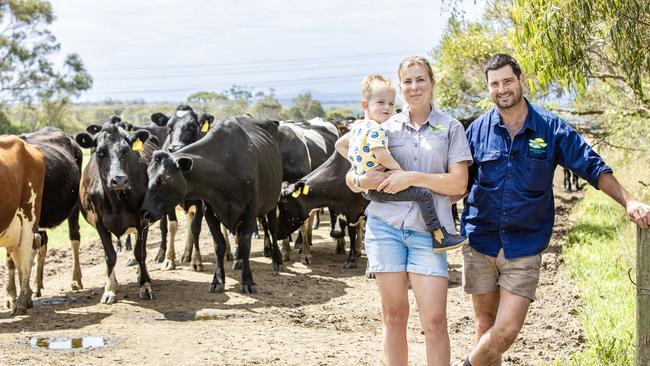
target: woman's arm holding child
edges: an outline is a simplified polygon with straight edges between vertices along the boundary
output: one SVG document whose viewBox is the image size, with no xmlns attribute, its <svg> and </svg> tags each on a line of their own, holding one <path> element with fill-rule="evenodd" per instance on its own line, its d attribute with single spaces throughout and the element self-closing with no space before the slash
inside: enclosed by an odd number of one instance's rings
<svg viewBox="0 0 650 366">
<path fill-rule="evenodd" d="M 373 153 L 377 161 L 384 167 L 389 170 L 402 170 L 401 166 L 395 160 L 388 149 L 384 147 L 377 147 L 372 149 L 372 153 Z"/>
</svg>

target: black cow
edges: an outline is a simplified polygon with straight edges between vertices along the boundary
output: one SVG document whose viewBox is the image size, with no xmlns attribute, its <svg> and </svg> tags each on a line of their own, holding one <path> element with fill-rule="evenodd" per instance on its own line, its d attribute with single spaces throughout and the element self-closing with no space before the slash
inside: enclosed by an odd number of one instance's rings
<svg viewBox="0 0 650 366">
<path fill-rule="evenodd" d="M 350 224 L 348 228 L 350 243 L 350 250 L 344 268 L 356 268 L 356 261 L 360 254 L 360 240 L 363 236 L 358 234 L 358 229 L 363 229 L 359 223 L 369 202 L 360 194 L 352 192 L 345 184 L 345 176 L 350 167 L 350 163 L 338 153 L 334 152 L 325 163 L 296 183 L 290 185 L 283 190 L 278 206 L 279 210 L 279 222 L 278 237 L 285 237 L 300 227 L 312 210 L 322 207 L 328 207 L 345 216 Z M 306 245 L 303 249 L 303 255 L 310 256 L 310 248 Z M 289 248 L 283 247 L 284 252 Z"/>
<path fill-rule="evenodd" d="M 214 121 L 214 116 L 205 113 L 198 117 L 189 105 L 179 105 L 173 115 L 169 117 L 162 113 L 158 112 L 151 115 L 151 119 L 155 124 L 168 131 L 169 137 L 162 148 L 167 151 L 174 152 L 197 141 L 206 135 Z M 192 268 L 196 271 L 202 271 L 203 267 L 199 244 L 199 238 L 203 216 L 203 204 L 199 201 L 187 201 L 182 205 L 187 214 L 187 222 L 192 224 L 187 232 L 187 238 L 184 253 L 181 262 L 191 262 Z M 165 255 L 167 267 L 171 268 L 175 267 L 175 251 L 172 242 Z M 226 260 L 233 260 L 227 231 L 222 226 L 222 231 L 226 244 Z M 175 219 L 175 212 L 173 208 L 169 215 Z"/>
<path fill-rule="evenodd" d="M 139 295 L 141 299 L 153 299 L 153 292 L 146 264 L 146 243 L 148 228 L 140 219 L 139 210 L 145 195 L 147 184 L 146 168 L 157 145 L 147 130 L 141 130 L 130 133 L 118 126 L 107 123 L 94 135 L 87 133 L 78 133 L 74 138 L 82 148 L 92 148 L 92 154 L 89 162 L 82 175 L 80 191 L 81 209 L 86 221 L 96 228 L 104 248 L 107 271 L 106 285 L 100 302 L 110 304 L 116 301 L 116 280 L 115 273 L 116 253 L 111 241 L 111 233 L 119 238 L 127 234 L 136 234 L 136 241 L 134 252 L 135 258 L 139 266 L 138 271 Z M 98 126 L 91 126 L 89 130 L 96 131 Z"/>
<path fill-rule="evenodd" d="M 82 166 L 82 152 L 80 147 L 73 138 L 56 128 L 47 127 L 38 131 L 19 136 L 28 143 L 38 146 L 45 156 L 46 169 L 41 210 L 39 224 L 40 229 L 54 228 L 67 219 L 70 244 L 72 249 L 73 263 L 71 289 L 76 290 L 83 289 L 82 276 L 79 261 L 79 247 L 80 243 L 79 222 L 79 188 Z M 43 270 L 47 248 L 47 237 L 46 232 L 41 230 L 41 245 L 38 249 L 35 296 L 40 298 L 43 287 Z"/>
<path fill-rule="evenodd" d="M 567 191 L 572 191 L 573 186 L 575 186 L 575 190 L 578 191 L 582 190 L 582 186 L 579 183 L 579 177 L 573 172 L 569 169 L 565 168 L 563 168 L 563 182 L 564 190 Z"/>
<path fill-rule="evenodd" d="M 216 239 L 215 248 L 217 259 L 214 277 L 209 292 L 223 292 L 225 288 L 225 273 L 224 269 L 225 241 L 218 226 L 221 222 L 235 235 L 242 264 L 241 293 L 252 293 L 256 291 L 249 263 L 251 237 L 255 227 L 257 217 L 266 216 L 271 230 L 273 270 L 281 270 L 282 257 L 276 242 L 277 223 L 276 210 L 277 201 L 280 194 L 282 165 L 278 145 L 277 123 L 270 121 L 259 121 L 246 116 L 239 116 L 216 124 L 204 138 L 173 153 L 157 151 L 148 169 L 150 182 L 142 208 L 142 217 L 148 220 L 154 220 L 176 205 L 187 200 L 202 200 L 206 204 L 205 218 L 213 235 Z"/>
<path fill-rule="evenodd" d="M 331 123 L 315 119 L 308 122 L 296 123 L 281 123 L 278 131 L 279 135 L 279 143 L 283 166 L 283 186 L 296 182 L 323 164 L 334 151 L 334 145 L 339 136 L 337 128 Z M 317 211 L 313 211 L 300 228 L 301 239 L 311 246 L 311 238 L 312 224 Z M 309 264 L 311 257 L 303 252 L 302 263 Z M 283 260 L 290 260 L 290 251 L 285 250 L 283 254 Z M 331 223 L 337 221 L 334 212 L 330 208 Z M 278 237 L 284 240 L 283 247 L 287 247 L 289 239 L 285 236 Z M 265 242 L 265 251 L 270 243 Z"/>
</svg>

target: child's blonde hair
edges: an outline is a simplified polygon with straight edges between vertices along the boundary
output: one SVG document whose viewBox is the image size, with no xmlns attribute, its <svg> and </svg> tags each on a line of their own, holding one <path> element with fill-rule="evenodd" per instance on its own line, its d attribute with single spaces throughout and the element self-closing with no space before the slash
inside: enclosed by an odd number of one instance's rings
<svg viewBox="0 0 650 366">
<path fill-rule="evenodd" d="M 368 101 L 374 93 L 381 91 L 389 91 L 396 95 L 396 90 L 392 82 L 380 75 L 372 75 L 365 77 L 361 84 L 362 90 L 362 100 Z"/>
</svg>

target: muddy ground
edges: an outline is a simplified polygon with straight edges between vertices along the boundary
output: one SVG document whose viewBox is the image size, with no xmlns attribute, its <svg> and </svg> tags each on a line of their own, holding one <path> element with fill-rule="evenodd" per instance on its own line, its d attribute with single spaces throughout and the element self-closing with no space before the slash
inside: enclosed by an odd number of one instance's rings
<svg viewBox="0 0 650 366">
<path fill-rule="evenodd" d="M 257 295 L 239 294 L 239 271 L 227 269 L 227 288 L 224 294 L 207 293 L 214 267 L 213 249 L 205 226 L 201 238 L 204 272 L 194 272 L 187 263 L 179 263 L 176 270 L 162 271 L 153 261 L 160 239 L 157 228 L 150 232 L 147 259 L 155 295 L 154 300 L 141 300 L 137 297 L 136 268 L 125 266 L 127 255 L 121 252 L 117 262 L 118 302 L 112 305 L 98 304 L 103 292 L 105 267 L 100 242 L 95 238 L 82 238 L 83 291 L 70 291 L 70 251 L 66 246 L 49 249 L 46 267 L 45 290 L 27 316 L 11 317 L 8 310 L 0 309 L 0 365 L 350 365 L 383 365 L 379 297 L 375 281 L 364 276 L 366 261 L 364 256 L 356 269 L 343 270 L 344 255 L 336 255 L 324 221 L 314 235 L 313 264 L 302 265 L 297 254 L 285 266 L 285 272 L 273 273 L 270 260 L 261 255 L 262 240 L 254 240 L 252 259 L 253 276 L 258 286 Z M 563 238 L 569 226 L 568 209 L 580 196 L 556 189 L 556 228 L 551 245 L 544 255 L 537 301 L 533 303 L 521 335 L 505 357 L 504 365 L 540 365 L 556 359 L 562 359 L 581 349 L 584 338 L 576 315 L 580 300 L 574 285 L 563 268 L 561 257 Z M 449 256 L 450 273 L 448 315 L 453 357 L 465 355 L 472 344 L 473 329 L 471 299 L 462 292 L 461 280 L 462 262 L 459 250 Z M 31 347 L 31 337 L 81 337 L 85 336 L 107 337 L 106 347 L 69 350 L 53 350 Z M 411 365 L 425 365 L 424 346 L 415 300 L 410 294 L 411 314 L 408 329 Z M 177 243 L 177 260 L 182 252 L 186 225 L 181 221 Z M 4 288 L 6 271 L 3 263 L 0 269 Z"/>
</svg>

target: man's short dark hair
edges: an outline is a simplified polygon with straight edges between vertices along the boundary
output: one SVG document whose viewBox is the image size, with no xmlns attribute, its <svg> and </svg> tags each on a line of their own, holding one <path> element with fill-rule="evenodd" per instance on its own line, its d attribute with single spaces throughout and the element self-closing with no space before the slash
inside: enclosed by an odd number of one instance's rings
<svg viewBox="0 0 650 366">
<path fill-rule="evenodd" d="M 497 70 L 505 66 L 509 65 L 512 69 L 516 77 L 519 79 L 522 72 L 520 67 L 516 60 L 512 56 L 505 54 L 496 54 L 489 59 L 486 64 L 484 69 L 485 73 L 486 81 L 487 77 L 488 71 L 492 71 Z"/>
</svg>

